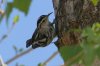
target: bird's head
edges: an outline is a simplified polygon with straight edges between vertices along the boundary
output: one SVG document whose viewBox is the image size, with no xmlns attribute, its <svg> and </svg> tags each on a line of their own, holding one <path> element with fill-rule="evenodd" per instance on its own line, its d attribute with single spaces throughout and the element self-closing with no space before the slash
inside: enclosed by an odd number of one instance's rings
<svg viewBox="0 0 100 66">
<path fill-rule="evenodd" d="M 38 20 L 37 23 L 37 27 L 41 26 L 43 24 L 47 24 L 49 21 L 48 17 L 54 12 L 52 12 L 46 15 L 41 15 Z"/>
</svg>

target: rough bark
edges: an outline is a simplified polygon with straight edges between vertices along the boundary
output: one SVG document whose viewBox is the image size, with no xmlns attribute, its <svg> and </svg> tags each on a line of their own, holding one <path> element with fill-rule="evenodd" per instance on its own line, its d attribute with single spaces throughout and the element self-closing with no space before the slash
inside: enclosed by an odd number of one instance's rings
<svg viewBox="0 0 100 66">
<path fill-rule="evenodd" d="M 80 42 L 80 38 L 79 37 L 80 33 L 74 32 L 73 29 L 75 29 L 80 28 L 80 24 L 79 20 L 81 12 L 82 12 L 83 8 L 84 1 L 82 0 L 74 0 L 76 1 L 72 0 L 60 0 L 59 2 L 59 6 L 57 12 L 56 19 L 55 17 L 56 22 L 55 26 L 56 24 L 56 30 L 58 37 L 58 41 L 56 43 L 57 46 L 59 47 L 63 46 L 67 44 L 68 45 L 74 44 L 78 44 Z"/>
<path fill-rule="evenodd" d="M 69 45 L 73 45 L 78 44 L 81 40 L 80 36 L 81 32 L 75 32 L 74 29 L 83 29 L 84 27 L 91 26 L 96 22 L 100 22 L 100 1 L 96 7 L 95 7 L 91 1 L 92 0 L 59 0 L 59 6 L 57 10 L 57 13 L 55 17 L 56 24 L 55 22 L 56 31 L 58 38 L 57 42 L 54 44 L 56 44 L 58 48 L 62 46 Z"/>
<path fill-rule="evenodd" d="M 55 14 L 56 15 L 58 8 L 59 4 L 59 0 L 52 0 L 54 10 Z"/>
<path fill-rule="evenodd" d="M 55 14 L 55 24 L 56 32 L 58 39 L 55 43 L 58 48 L 58 49 L 62 47 L 62 46 L 69 45 L 75 45 L 80 43 L 81 39 L 80 34 L 81 36 L 81 32 L 77 32 L 73 30 L 78 29 L 82 29 L 88 26 L 92 26 L 94 23 L 99 22 L 100 22 L 100 1 L 99 1 L 97 6 L 94 6 L 92 2 L 90 1 L 92 0 L 59 0 L 59 2 L 58 7 L 57 4 L 55 3 L 56 5 L 52 5 L 54 6 Z M 74 64 L 76 65 L 72 65 L 75 66 L 82 66 L 84 65 Z M 100 65 L 100 63 L 98 60 L 98 64 Z M 52 0 L 55 1 L 57 0 Z M 57 7 L 57 9 L 55 8 Z M 95 65 L 95 62 L 94 63 Z"/>
</svg>

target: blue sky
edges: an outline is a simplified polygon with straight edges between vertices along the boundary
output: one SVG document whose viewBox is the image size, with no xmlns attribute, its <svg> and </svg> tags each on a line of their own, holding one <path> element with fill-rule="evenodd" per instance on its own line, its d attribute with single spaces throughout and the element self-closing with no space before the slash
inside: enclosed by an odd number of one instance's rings
<svg viewBox="0 0 100 66">
<path fill-rule="evenodd" d="M 24 48 L 22 49 L 27 50 L 26 45 L 26 40 L 30 38 L 31 38 L 32 35 L 36 27 L 36 22 L 39 16 L 45 14 L 49 14 L 47 13 L 53 12 L 52 0 L 36 0 L 32 1 L 29 11 L 28 15 L 26 17 L 25 14 L 14 8 L 13 11 L 10 16 L 9 21 L 9 27 L 10 29 L 14 16 L 18 15 L 20 16 L 20 20 L 19 21 L 14 28 L 7 38 L 0 44 L 0 54 L 2 57 L 4 61 L 6 61 L 16 55 L 15 54 L 15 53 L 12 46 L 14 45 L 18 47 L 19 48 Z M 44 48 L 39 48 L 35 50 L 34 50 L 31 52 L 14 61 L 10 64 L 7 66 L 15 66 L 16 63 L 25 64 L 25 66 L 37 66 L 37 64 L 43 62 L 49 58 L 56 50 L 57 52 L 57 48 L 52 42 L 50 45 Z M 64 63 L 63 62 L 63 61 L 59 54 L 56 57 L 50 61 L 47 66 L 59 66 Z M 5 21 L 4 19 L 0 25 L 0 37 L 6 33 L 8 28 L 7 29 Z M 54 14 L 52 14 L 49 19 L 50 19 L 51 22 L 54 18 Z M 9 0 L 11 1 L 13 0 Z"/>
</svg>

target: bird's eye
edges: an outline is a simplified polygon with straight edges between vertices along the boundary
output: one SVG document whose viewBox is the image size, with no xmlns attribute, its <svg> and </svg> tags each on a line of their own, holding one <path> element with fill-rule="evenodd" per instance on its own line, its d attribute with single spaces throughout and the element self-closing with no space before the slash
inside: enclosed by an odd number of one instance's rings
<svg viewBox="0 0 100 66">
<path fill-rule="evenodd" d="M 42 21 L 45 22 L 45 20 Z"/>
<path fill-rule="evenodd" d="M 42 21 L 45 22 L 45 20 Z"/>
</svg>

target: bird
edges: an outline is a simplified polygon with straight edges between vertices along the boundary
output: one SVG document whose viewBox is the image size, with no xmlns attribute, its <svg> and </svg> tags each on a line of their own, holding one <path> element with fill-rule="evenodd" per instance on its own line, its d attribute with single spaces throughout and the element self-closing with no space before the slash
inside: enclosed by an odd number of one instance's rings
<svg viewBox="0 0 100 66">
<path fill-rule="evenodd" d="M 32 46 L 33 49 L 35 49 L 39 47 L 44 47 L 50 44 L 55 36 L 55 30 L 53 24 L 49 21 L 49 17 L 52 13 L 52 12 L 46 15 L 41 15 L 37 21 L 37 27 L 34 32 L 32 36 L 29 40 L 26 41 L 26 48 L 29 48 L 27 47 Z"/>
</svg>

